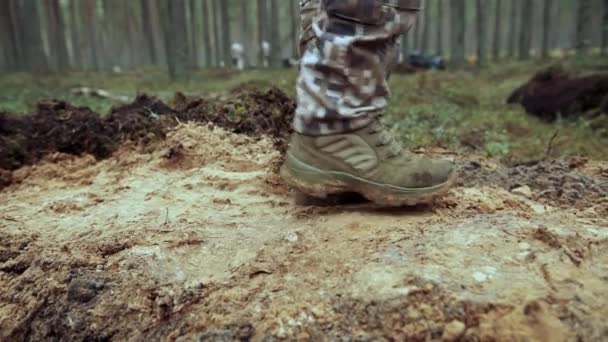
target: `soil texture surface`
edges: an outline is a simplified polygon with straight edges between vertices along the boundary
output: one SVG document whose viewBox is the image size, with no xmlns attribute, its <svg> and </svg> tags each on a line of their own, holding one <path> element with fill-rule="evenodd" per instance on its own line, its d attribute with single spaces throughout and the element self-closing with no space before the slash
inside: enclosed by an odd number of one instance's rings
<svg viewBox="0 0 608 342">
<path fill-rule="evenodd" d="M 434 205 L 386 209 L 349 197 L 336 197 L 324 202 L 304 201 L 286 187 L 277 173 L 289 137 L 293 102 L 279 90 L 236 89 L 229 99 L 193 98 L 178 94 L 170 105 L 144 95 L 104 116 L 60 101 L 45 101 L 30 115 L 0 114 L 0 341 L 249 341 L 301 340 L 356 341 L 398 340 L 417 341 L 607 341 L 608 335 L 608 163 L 576 158 L 507 166 L 487 159 L 433 148 L 424 153 L 457 160 L 460 168 L 457 185 Z"/>
</svg>

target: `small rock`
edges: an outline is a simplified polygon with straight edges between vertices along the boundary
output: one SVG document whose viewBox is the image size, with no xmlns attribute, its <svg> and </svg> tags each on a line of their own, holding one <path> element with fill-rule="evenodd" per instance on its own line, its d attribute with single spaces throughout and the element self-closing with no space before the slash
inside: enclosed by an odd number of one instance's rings
<svg viewBox="0 0 608 342">
<path fill-rule="evenodd" d="M 12 172 L 0 168 L 0 189 L 7 187 L 13 182 L 13 177 Z"/>
<path fill-rule="evenodd" d="M 458 340 L 460 338 L 464 335 L 466 329 L 466 325 L 462 322 L 455 320 L 446 325 L 444 329 L 442 337 L 442 341 L 450 342 Z"/>
<path fill-rule="evenodd" d="M 521 186 L 523 187 L 519 187 L 512 190 L 511 191 L 513 194 L 522 196 L 527 198 L 532 199 L 533 195 L 532 191 L 529 186 Z"/>
<path fill-rule="evenodd" d="M 174 302 L 172 297 L 168 296 L 163 296 L 165 297 L 160 297 L 156 298 L 155 303 L 156 314 L 159 321 L 164 321 L 168 320 L 173 312 Z"/>
<path fill-rule="evenodd" d="M 74 301 L 82 303 L 86 303 L 96 297 L 99 292 L 105 288 L 104 282 L 95 280 L 87 279 L 73 279 L 70 283 L 68 287 L 68 300 Z"/>
</svg>

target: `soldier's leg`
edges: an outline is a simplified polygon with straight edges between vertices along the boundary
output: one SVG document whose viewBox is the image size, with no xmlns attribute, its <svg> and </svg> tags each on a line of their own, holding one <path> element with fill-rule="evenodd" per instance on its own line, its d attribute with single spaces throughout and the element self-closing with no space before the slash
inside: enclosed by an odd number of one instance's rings
<svg viewBox="0 0 608 342">
<path fill-rule="evenodd" d="M 400 35 L 406 32 L 414 23 L 420 4 L 420 0 L 310 0 L 302 2 L 302 20 L 303 32 L 300 46 L 302 58 L 300 75 L 297 82 L 298 106 L 294 126 L 297 131 L 304 134 L 328 134 L 357 129 L 370 123 L 375 115 L 382 112 L 388 103 L 390 94 L 386 80 L 389 72 L 389 65 L 393 64 Z"/>
<path fill-rule="evenodd" d="M 390 96 L 387 80 L 389 66 L 393 64 L 399 36 L 413 26 L 420 0 L 304 0 L 302 4 L 302 33 L 300 71 L 297 83 L 297 107 L 294 123 L 295 131 L 282 172 L 284 179 L 291 185 L 302 192 L 318 197 L 341 192 L 357 192 L 378 203 L 388 205 L 414 204 L 431 200 L 449 189 L 453 172 L 453 162 L 419 158 L 401 150 L 400 146 L 378 121 L 378 117 L 386 107 Z"/>
</svg>

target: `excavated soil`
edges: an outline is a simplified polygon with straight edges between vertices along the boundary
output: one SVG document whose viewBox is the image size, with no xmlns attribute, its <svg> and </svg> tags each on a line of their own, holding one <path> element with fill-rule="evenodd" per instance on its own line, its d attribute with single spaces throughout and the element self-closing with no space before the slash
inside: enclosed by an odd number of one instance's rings
<svg viewBox="0 0 608 342">
<path fill-rule="evenodd" d="M 115 118 L 132 114 L 164 117 L 181 123 L 158 131 L 166 138 L 142 144 L 137 138 L 126 138 L 104 159 L 90 151 L 54 151 L 38 155 L 38 162 L 0 173 L 11 184 L 0 193 L 0 340 L 90 341 L 155 340 L 180 341 L 371 340 L 522 341 L 598 341 L 608 339 L 608 205 L 607 195 L 608 163 L 579 160 L 550 161 L 508 168 L 484 159 L 455 155 L 462 167 L 460 184 L 435 205 L 381 210 L 365 203 L 322 207 L 294 205 L 294 197 L 273 170 L 281 155 L 276 142 L 282 127 L 267 121 L 263 111 L 252 117 L 270 135 L 254 136 L 233 133 L 252 131 L 247 120 L 234 127 L 228 119 L 213 120 L 217 125 L 195 123 L 198 111 L 214 104 L 180 97 L 168 108 L 148 98 L 138 98 L 151 112 L 140 112 L 138 107 L 115 110 Z M 103 119 L 104 126 L 113 120 L 111 115 Z"/>
<path fill-rule="evenodd" d="M 568 117 L 577 116 L 591 112 L 592 117 L 602 114 L 608 114 L 608 74 L 596 74 L 579 76 L 570 74 L 559 67 L 553 67 L 537 73 L 528 82 L 517 89 L 507 98 L 507 103 L 519 103 L 525 108 L 527 112 L 548 121 L 552 121 L 560 117 Z"/>
<path fill-rule="evenodd" d="M 218 126 L 234 132 L 255 136 L 266 135 L 272 137 L 277 148 L 282 151 L 286 150 L 287 139 L 291 131 L 290 124 L 295 107 L 293 100 L 277 88 L 271 88 L 266 91 L 245 89 L 233 91 L 229 98 L 219 98 L 209 99 L 197 97 L 188 97 L 178 93 L 171 104 L 166 104 L 156 98 L 145 95 L 138 96 L 133 103 L 112 109 L 107 115 L 103 116 L 86 108 L 75 107 L 63 101 L 53 100 L 40 102 L 33 113 L 16 115 L 7 113 L 0 113 L 0 189 L 11 182 L 6 172 L 33 163 L 50 154 L 57 152 L 74 155 L 90 154 L 99 160 L 107 158 L 125 141 L 135 142 L 140 145 L 146 145 L 164 139 L 167 131 L 179 123 L 194 122 L 211 122 Z"/>
</svg>

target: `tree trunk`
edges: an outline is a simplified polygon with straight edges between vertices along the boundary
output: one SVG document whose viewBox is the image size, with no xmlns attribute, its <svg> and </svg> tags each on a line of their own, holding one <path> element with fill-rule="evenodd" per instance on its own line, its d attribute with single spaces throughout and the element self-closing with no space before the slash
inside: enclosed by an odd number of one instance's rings
<svg viewBox="0 0 608 342">
<path fill-rule="evenodd" d="M 189 0 L 190 26 L 190 34 L 189 38 L 190 46 L 190 51 L 191 67 L 199 67 L 199 47 L 199 27 L 198 23 L 200 14 L 198 10 L 198 5 L 200 5 L 200 0 Z"/>
<path fill-rule="evenodd" d="M 20 21 L 21 21 L 19 25 L 22 35 L 24 50 L 24 55 L 26 62 L 29 71 L 36 73 L 43 73 L 49 71 L 49 64 L 43 48 L 43 43 L 41 27 L 41 20 L 38 10 L 38 0 L 21 0 L 19 8 L 21 10 Z"/>
<path fill-rule="evenodd" d="M 280 30 L 279 26 L 280 22 L 278 8 L 279 4 L 278 3 L 279 0 L 271 0 L 270 5 L 270 11 L 271 15 L 270 22 L 271 27 L 270 48 L 270 62 L 273 67 L 281 67 L 281 51 L 280 34 Z"/>
<path fill-rule="evenodd" d="M 590 45 L 589 24 L 591 17 L 591 0 L 577 0 L 577 13 L 575 41 L 575 45 L 577 52 L 577 54 L 581 55 L 586 54 L 588 49 Z"/>
<path fill-rule="evenodd" d="M 501 46 L 502 38 L 502 19 L 503 15 L 502 8 L 503 8 L 502 4 L 502 0 L 496 0 L 495 16 L 494 29 L 494 33 L 492 51 L 493 59 L 496 60 L 500 59 L 501 55 L 501 51 L 502 45 Z"/>
<path fill-rule="evenodd" d="M 153 17 L 150 4 L 150 0 L 140 0 L 141 9 L 142 15 L 142 25 L 143 37 L 145 41 L 145 50 L 149 57 L 150 62 L 153 64 L 159 64 L 158 57 L 156 51 L 156 46 L 154 36 L 154 32 L 152 27 Z"/>
<path fill-rule="evenodd" d="M 412 35 L 412 47 L 415 52 L 419 52 L 421 46 L 420 41 L 421 32 L 422 20 L 419 16 L 414 25 Z"/>
<path fill-rule="evenodd" d="M 139 41 L 137 31 L 136 33 L 137 28 L 136 21 L 137 17 L 132 8 L 133 2 L 124 2 L 123 5 L 128 18 L 125 21 L 127 25 L 127 38 L 129 61 L 128 67 L 131 68 L 141 64 L 141 50 L 138 46 Z"/>
<path fill-rule="evenodd" d="M 519 58 L 522 60 L 528 60 L 531 56 L 531 41 L 533 26 L 534 11 L 533 13 L 534 6 L 531 6 L 522 4 L 520 10 L 522 21 L 520 26 L 519 41 Z"/>
<path fill-rule="evenodd" d="M 93 70 L 98 71 L 102 68 L 99 59 L 98 32 L 97 9 L 97 0 L 86 0 L 85 7 L 86 5 L 86 11 L 85 15 L 87 20 L 82 24 L 88 27 L 87 32 L 88 34 L 86 38 L 88 40 L 91 66 Z"/>
<path fill-rule="evenodd" d="M 51 61 L 53 69 L 56 71 L 66 71 L 69 67 L 69 58 L 66 41 L 64 17 L 60 5 L 59 0 L 48 0 L 45 2 L 47 17 L 47 32 L 50 49 L 49 60 Z"/>
<path fill-rule="evenodd" d="M 549 57 L 550 45 L 551 39 L 552 25 L 551 16 L 553 11 L 553 7 L 554 1 L 552 0 L 544 0 L 543 15 L 543 32 L 541 46 L 541 56 L 544 60 Z"/>
<path fill-rule="evenodd" d="M 265 54 L 264 43 L 266 40 L 266 35 L 267 31 L 266 27 L 267 23 L 266 6 L 266 0 L 257 0 L 257 4 L 258 38 L 258 67 L 265 67 Z"/>
<path fill-rule="evenodd" d="M 223 64 L 223 53 L 222 42 L 220 38 L 220 25 L 218 20 L 219 12 L 220 12 L 219 7 L 219 2 L 227 0 L 216 0 L 212 2 L 213 4 L 213 9 L 211 13 L 212 17 L 213 28 L 214 38 L 215 65 L 219 66 Z"/>
<path fill-rule="evenodd" d="M 81 16 L 80 11 L 80 7 L 77 3 L 78 0 L 70 0 L 70 32 L 72 63 L 73 68 L 77 69 L 81 69 L 85 66 L 83 64 L 82 43 L 80 27 L 80 20 Z"/>
<path fill-rule="evenodd" d="M 410 48 L 410 32 L 406 32 L 408 33 L 403 34 L 401 42 L 401 63 L 406 64 L 408 63 L 409 52 Z"/>
<path fill-rule="evenodd" d="M 451 24 L 450 22 L 451 30 L 451 64 L 456 67 L 464 66 L 466 54 L 465 47 L 466 13 L 465 0 L 450 0 Z"/>
<path fill-rule="evenodd" d="M 477 53 L 478 61 L 477 65 L 480 67 L 485 66 L 486 62 L 486 51 L 487 47 L 486 44 L 487 40 L 486 35 L 486 15 L 487 5 L 486 0 L 477 0 L 477 9 L 476 13 L 477 17 L 476 19 L 477 27 Z"/>
<path fill-rule="evenodd" d="M 296 6 L 296 1 L 289 1 L 289 7 L 290 25 L 291 25 L 290 29 L 292 45 L 292 58 L 298 58 L 299 54 L 298 50 L 299 42 L 298 34 L 299 18 L 299 6 Z"/>
<path fill-rule="evenodd" d="M 604 56 L 608 55 L 608 0 L 603 0 L 603 15 L 602 28 L 601 49 L 601 54 Z"/>
<path fill-rule="evenodd" d="M 518 25 L 517 27 L 518 19 L 518 11 L 520 0 L 511 0 L 510 8 L 509 25 L 509 30 L 508 53 L 509 57 L 514 58 L 517 54 L 517 39 Z"/>
<path fill-rule="evenodd" d="M 6 0 L 4 1 L 0 1 L 0 32 L 3 33 L 1 45 L 0 47 L 4 52 L 7 69 L 12 71 L 21 69 L 21 63 L 19 53 L 18 37 L 15 29 L 16 22 L 15 11 L 13 10 L 14 2 L 13 0 Z"/>
<path fill-rule="evenodd" d="M 223 42 L 222 46 L 224 66 L 230 66 L 232 61 L 231 54 L 231 29 L 229 13 L 229 2 L 226 0 L 220 0 L 221 25 Z"/>
<path fill-rule="evenodd" d="M 249 68 L 249 54 L 251 50 L 251 41 L 249 17 L 249 1 L 241 1 L 241 34 L 244 51 L 243 57 L 244 59 L 244 66 Z"/>
<path fill-rule="evenodd" d="M 167 53 L 167 61 L 169 73 L 172 79 L 184 79 L 188 77 L 190 69 L 189 64 L 190 60 L 189 43 L 187 37 L 187 33 L 186 0 L 164 0 L 165 16 L 166 14 L 165 25 L 165 37 Z"/>
<path fill-rule="evenodd" d="M 436 54 L 440 56 L 443 54 L 443 34 L 444 28 L 443 30 L 444 22 L 444 0 L 437 0 L 437 20 L 436 43 Z"/>
<path fill-rule="evenodd" d="M 431 0 L 425 0 L 424 19 L 422 24 L 421 53 L 429 53 L 430 42 L 431 16 L 432 13 Z"/>
<path fill-rule="evenodd" d="M 213 65 L 212 49 L 212 45 L 211 43 L 212 39 L 210 23 L 211 21 L 211 15 L 210 6 L 208 1 L 202 1 L 203 21 L 203 33 L 202 31 L 203 39 L 203 46 L 204 50 L 205 66 L 209 67 Z"/>
</svg>

